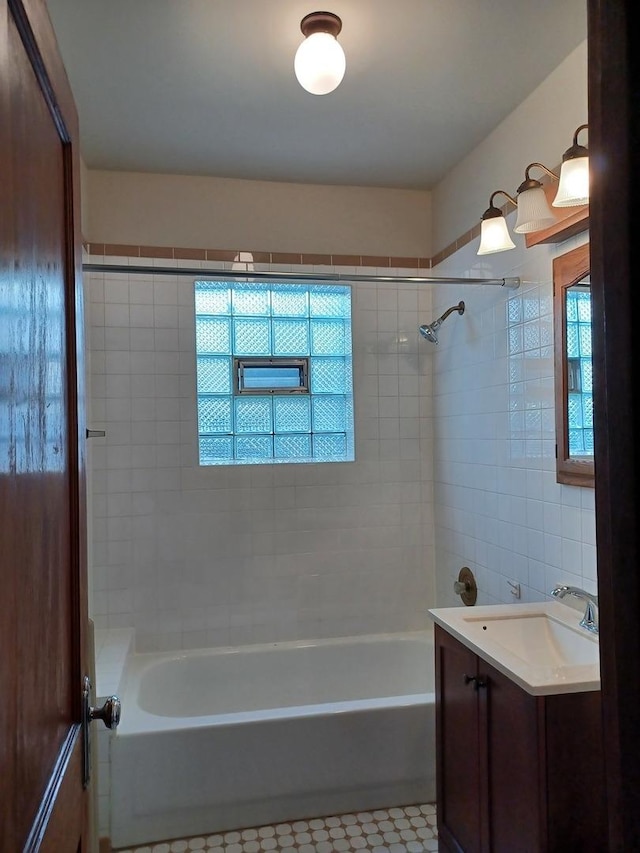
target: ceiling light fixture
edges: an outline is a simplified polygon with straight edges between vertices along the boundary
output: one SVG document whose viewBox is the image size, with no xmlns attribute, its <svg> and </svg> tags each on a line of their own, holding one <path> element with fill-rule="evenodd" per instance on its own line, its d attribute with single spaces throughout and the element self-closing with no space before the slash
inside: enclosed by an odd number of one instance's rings
<svg viewBox="0 0 640 853">
<path fill-rule="evenodd" d="M 308 92 L 318 95 L 326 94 L 335 90 L 343 79 L 346 68 L 346 61 L 344 52 L 336 37 L 342 29 L 342 21 L 336 14 L 318 10 L 307 15 L 301 21 L 300 28 L 305 38 L 296 51 L 294 63 L 295 74 L 301 86 Z"/>
<path fill-rule="evenodd" d="M 525 169 L 525 179 L 518 188 L 515 199 L 503 190 L 497 190 L 490 197 L 489 207 L 481 217 L 481 239 L 477 254 L 481 255 L 509 250 L 515 246 L 509 234 L 505 218 L 502 210 L 494 206 L 493 199 L 498 194 L 504 195 L 517 209 L 517 217 L 514 229 L 515 233 L 530 233 L 550 227 L 557 221 L 557 216 L 549 205 L 542 182 L 531 177 L 530 170 L 535 167 L 541 169 L 552 178 L 559 181 L 558 191 L 553 202 L 553 207 L 567 207 L 589 204 L 589 183 L 588 150 L 586 146 L 578 144 L 577 140 L 579 133 L 587 128 L 588 124 L 583 124 L 575 131 L 572 146 L 563 153 L 560 176 L 539 162 L 530 163 Z"/>
</svg>

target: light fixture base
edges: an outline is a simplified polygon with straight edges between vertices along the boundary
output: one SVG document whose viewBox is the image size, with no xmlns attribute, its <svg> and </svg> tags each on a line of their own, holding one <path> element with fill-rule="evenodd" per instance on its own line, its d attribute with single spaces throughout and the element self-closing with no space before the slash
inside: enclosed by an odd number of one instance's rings
<svg viewBox="0 0 640 853">
<path fill-rule="evenodd" d="M 331 12 L 321 11 L 317 11 L 308 14 L 303 18 L 300 24 L 300 28 L 305 37 L 307 37 L 318 32 L 328 33 L 336 38 L 342 28 L 342 22 L 340 17 Z"/>
<path fill-rule="evenodd" d="M 527 177 L 517 188 L 516 195 L 518 195 L 529 190 L 542 188 L 543 186 L 541 182 L 535 179 Z"/>
<path fill-rule="evenodd" d="M 577 140 L 580 132 L 584 130 L 588 129 L 588 124 L 581 124 L 574 133 L 573 142 L 570 148 L 565 151 L 562 158 L 563 163 L 569 160 L 579 158 L 584 158 L 588 157 L 588 149 L 585 145 L 580 145 Z"/>
</svg>

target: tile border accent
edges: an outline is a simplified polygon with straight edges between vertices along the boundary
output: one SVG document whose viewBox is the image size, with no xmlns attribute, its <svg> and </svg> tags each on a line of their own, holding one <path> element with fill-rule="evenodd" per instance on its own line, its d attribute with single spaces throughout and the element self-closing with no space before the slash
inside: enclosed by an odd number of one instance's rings
<svg viewBox="0 0 640 853">
<path fill-rule="evenodd" d="M 252 251 L 253 262 L 261 264 L 281 264 L 319 266 L 355 266 L 387 268 L 428 269 L 432 268 L 432 258 L 338 254 L 294 253 Z M 177 260 L 212 261 L 232 263 L 238 260 L 241 251 L 246 252 L 250 250 L 210 249 L 179 247 L 149 246 L 105 243 L 83 240 L 83 245 L 88 254 L 92 255 L 151 258 Z"/>
</svg>

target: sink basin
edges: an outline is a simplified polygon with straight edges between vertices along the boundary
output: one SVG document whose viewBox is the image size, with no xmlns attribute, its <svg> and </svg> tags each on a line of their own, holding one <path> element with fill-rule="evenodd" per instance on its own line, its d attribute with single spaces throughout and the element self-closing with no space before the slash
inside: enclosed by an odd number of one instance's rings
<svg viewBox="0 0 640 853">
<path fill-rule="evenodd" d="M 523 614 L 522 616 L 514 615 L 466 619 L 469 630 L 478 632 L 478 642 L 482 643 L 484 638 L 504 646 L 509 652 L 520 657 L 523 661 L 540 666 L 565 666 L 589 664 L 599 664 L 598 643 L 593 641 L 589 635 L 567 626 L 548 614 Z"/>
<path fill-rule="evenodd" d="M 430 609 L 432 618 L 478 655 L 534 695 L 599 690 L 600 686 L 598 637 L 579 626 L 580 612 L 560 602 L 553 601 L 533 604 L 495 605 Z"/>
</svg>

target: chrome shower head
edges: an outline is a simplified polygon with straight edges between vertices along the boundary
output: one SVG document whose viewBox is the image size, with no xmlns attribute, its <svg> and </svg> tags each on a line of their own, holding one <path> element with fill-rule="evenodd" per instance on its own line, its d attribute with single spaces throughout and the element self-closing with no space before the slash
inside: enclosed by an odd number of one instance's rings
<svg viewBox="0 0 640 853">
<path fill-rule="evenodd" d="M 422 336 L 431 342 L 437 344 L 438 342 L 437 330 L 444 321 L 453 311 L 457 311 L 461 316 L 464 312 L 465 308 L 465 303 L 461 301 L 456 305 L 451 307 L 446 311 L 437 319 L 430 324 L 421 325 L 418 330 Z"/>
<path fill-rule="evenodd" d="M 435 322 L 428 325 L 423 325 L 419 327 L 419 331 L 422 336 L 431 342 L 437 344 L 438 342 L 438 338 L 436 332 L 437 326 Z"/>
</svg>

